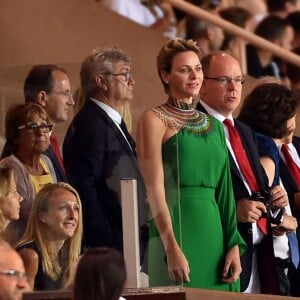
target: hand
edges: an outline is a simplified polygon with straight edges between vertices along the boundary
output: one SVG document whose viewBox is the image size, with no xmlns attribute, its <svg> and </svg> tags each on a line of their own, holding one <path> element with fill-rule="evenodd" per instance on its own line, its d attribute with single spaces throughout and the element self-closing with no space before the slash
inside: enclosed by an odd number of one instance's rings
<svg viewBox="0 0 300 300">
<path fill-rule="evenodd" d="M 248 223 L 255 223 L 261 217 L 262 213 L 266 213 L 268 211 L 267 210 L 263 202 L 251 200 L 249 199 L 242 199 L 237 202 L 237 221 L 239 222 Z"/>
<path fill-rule="evenodd" d="M 277 236 L 283 235 L 283 234 L 291 232 L 296 230 L 298 226 L 297 221 L 297 219 L 292 216 L 290 216 L 286 214 L 284 214 L 282 223 L 277 226 L 273 227 L 272 228 L 273 234 Z"/>
<path fill-rule="evenodd" d="M 175 249 L 167 251 L 167 259 L 169 276 L 172 281 L 177 282 L 189 282 L 190 280 L 189 275 L 190 271 L 188 262 L 186 258 L 181 249 L 180 249 L 178 245 Z"/>
<path fill-rule="evenodd" d="M 273 235 L 276 236 L 281 236 L 285 234 L 286 232 L 286 231 L 283 227 L 271 225 Z"/>
<path fill-rule="evenodd" d="M 168 3 L 164 2 L 160 0 L 158 1 L 156 1 L 156 5 L 157 5 L 163 10 L 164 14 L 164 16 L 165 16 L 171 19 L 171 18 L 175 19 L 175 13 L 172 5 Z"/>
<path fill-rule="evenodd" d="M 237 245 L 236 245 L 229 250 L 226 255 L 225 260 L 224 269 L 223 267 L 222 281 L 225 283 L 230 283 L 235 282 L 237 281 L 242 270 L 240 260 L 239 249 Z"/>
<path fill-rule="evenodd" d="M 168 31 L 173 28 L 176 28 L 176 19 L 174 11 L 172 5 L 171 5 L 168 3 L 164 3 L 160 1 L 156 1 L 160 3 L 156 3 L 162 10 L 164 14 L 164 16 L 158 19 L 155 23 L 151 25 L 151 28 L 158 30 L 162 32 Z"/>
<path fill-rule="evenodd" d="M 156 30 L 163 32 L 168 31 L 174 27 L 175 25 L 175 23 L 173 19 L 169 19 L 169 18 L 165 16 L 161 18 L 160 18 L 153 24 L 150 27 Z"/>
<path fill-rule="evenodd" d="M 288 205 L 288 197 L 286 192 L 279 184 L 271 189 L 272 196 L 271 201 L 271 205 L 274 207 L 278 208 L 282 208 Z"/>
<path fill-rule="evenodd" d="M 283 221 L 282 222 L 279 226 L 283 228 L 288 232 L 295 231 L 297 228 L 298 227 L 297 220 L 295 217 L 285 214 L 283 217 Z"/>
</svg>

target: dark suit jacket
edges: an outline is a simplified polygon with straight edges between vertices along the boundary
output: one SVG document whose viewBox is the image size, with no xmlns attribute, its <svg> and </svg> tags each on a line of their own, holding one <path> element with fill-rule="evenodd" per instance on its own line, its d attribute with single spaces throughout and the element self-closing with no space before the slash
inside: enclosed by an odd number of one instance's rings
<svg viewBox="0 0 300 300">
<path fill-rule="evenodd" d="M 235 120 L 235 127 L 239 133 L 245 150 L 247 154 L 249 161 L 262 192 L 269 189 L 267 185 L 267 177 L 261 164 L 254 132 L 245 124 L 238 120 Z M 241 291 L 244 291 L 248 287 L 251 274 L 253 252 L 254 250 L 253 240 L 252 223 L 238 223 L 238 230 L 247 244 L 248 247 L 246 252 L 241 256 L 242 272 L 240 277 L 241 285 Z M 240 173 L 230 152 L 228 150 L 230 164 L 231 174 L 233 185 L 233 189 L 236 201 L 250 197 L 249 193 L 244 184 Z M 272 238 L 271 235 L 264 238 L 262 243 L 260 243 L 259 247 L 261 251 L 259 252 L 264 252 L 274 256 L 273 251 Z M 265 270 L 262 271 L 275 269 L 275 265 L 274 260 L 264 260 L 262 257 L 258 266 Z M 269 293 L 276 291 L 278 286 L 273 287 L 273 277 L 266 281 L 262 287 L 262 292 Z M 197 109 L 203 112 L 208 113 L 199 101 L 197 105 Z M 263 281 L 261 277 L 261 284 Z M 263 278 L 266 279 L 267 275 Z M 269 263 L 272 264 L 270 267 Z"/>
<path fill-rule="evenodd" d="M 290 207 L 292 212 L 292 215 L 298 219 L 298 225 L 300 218 L 300 211 L 296 208 L 294 198 L 294 194 L 300 191 L 300 190 L 292 175 L 288 169 L 284 161 L 281 158 L 280 163 L 280 177 L 288 195 Z M 289 277 L 291 285 L 291 296 L 300 297 L 300 289 L 299 285 L 300 279 L 300 268 L 299 265 L 297 270 L 289 269 Z M 300 137 L 294 136 L 292 142 L 296 149 L 299 156 L 300 156 Z M 300 230 L 299 225 L 296 231 L 299 246 L 300 244 Z"/>
<path fill-rule="evenodd" d="M 293 216 L 297 217 L 297 219 L 300 219 L 300 214 L 299 210 L 295 207 L 294 196 L 295 193 L 300 191 L 300 190 L 298 186 L 283 160 L 281 158 L 280 163 L 280 176 L 284 186 L 288 194 L 290 206 L 292 211 Z M 300 158 L 300 137 L 294 136 L 292 142 L 296 149 L 299 156 Z"/>
<path fill-rule="evenodd" d="M 51 146 L 51 144 L 48 149 L 43 153 L 48 156 L 51 161 L 54 168 L 55 174 L 56 174 L 57 182 L 68 182 L 67 176 L 66 175 L 61 167 L 59 162 Z M 6 142 L 3 149 L 1 156 L 1 159 L 10 155 L 11 153 L 12 155 L 12 150 L 9 144 L 9 143 Z"/>
<path fill-rule="evenodd" d="M 53 165 L 57 179 L 57 182 L 68 182 L 68 181 L 67 177 L 58 160 L 51 146 L 51 144 L 46 151 L 43 153 L 49 157 Z"/>
<path fill-rule="evenodd" d="M 269 76 L 278 77 L 279 74 L 277 74 L 276 69 L 273 69 L 277 67 L 279 72 L 279 67 L 277 63 L 273 60 L 271 63 L 266 66 L 262 66 L 262 65 L 259 58 L 257 53 L 258 49 L 254 46 L 250 45 L 246 45 L 246 49 L 247 73 L 255 78 L 259 78 L 265 76 Z M 276 65 L 274 68 L 274 64 Z"/>
<path fill-rule="evenodd" d="M 112 247 L 123 250 L 122 229 L 121 194 L 120 180 L 126 178 L 136 178 L 138 187 L 138 201 L 139 223 L 141 225 L 147 222 L 147 211 L 145 199 L 145 189 L 143 181 L 136 158 L 122 134 L 115 124 L 101 108 L 91 100 L 87 100 L 84 106 L 74 118 L 67 131 L 63 145 L 63 150 L 65 166 L 67 175 L 72 185 L 76 188 L 80 195 L 83 207 L 84 235 L 83 242 L 85 247 L 102 247 L 100 246 Z"/>
</svg>

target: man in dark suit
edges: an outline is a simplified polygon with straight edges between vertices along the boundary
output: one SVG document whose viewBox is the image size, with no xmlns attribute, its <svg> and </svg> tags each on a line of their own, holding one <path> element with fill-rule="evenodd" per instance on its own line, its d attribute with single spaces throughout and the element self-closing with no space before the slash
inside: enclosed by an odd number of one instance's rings
<svg viewBox="0 0 300 300">
<path fill-rule="evenodd" d="M 24 90 L 25 102 L 34 102 L 40 104 L 46 111 L 50 119 L 50 123 L 54 125 L 66 121 L 68 118 L 68 114 L 71 106 L 74 106 L 74 102 L 71 91 L 69 78 L 65 70 L 55 65 L 36 65 L 31 69 L 26 78 L 24 84 Z M 54 132 L 52 130 L 50 137 L 51 144 L 44 154 L 46 154 L 50 159 L 54 168 L 58 182 L 60 181 L 67 182 L 67 178 L 65 174 L 62 157 L 58 145 L 57 139 Z M 6 143 L 3 150 L 1 157 L 5 157 L 11 154 L 11 146 Z"/>
<path fill-rule="evenodd" d="M 300 217 L 300 212 L 299 208 L 300 204 L 300 181 L 297 179 L 300 177 L 295 177 L 288 164 L 286 160 L 285 155 L 281 151 L 280 172 L 280 176 L 287 192 L 290 200 L 290 204 L 293 216 L 294 215 L 299 221 Z M 290 155 L 295 164 L 298 167 L 300 175 L 300 137 L 296 136 L 293 136 L 292 143 L 287 145 L 289 150 Z"/>
<path fill-rule="evenodd" d="M 266 175 L 260 163 L 258 151 L 254 135 L 251 129 L 243 123 L 233 119 L 233 113 L 240 103 L 241 97 L 243 79 L 241 69 L 238 61 L 228 54 L 220 52 L 215 52 L 205 56 L 201 61 L 204 75 L 204 80 L 200 92 L 200 101 L 197 105 L 198 109 L 212 115 L 224 124 L 224 127 L 230 162 L 234 193 L 237 204 L 237 212 L 238 228 L 248 246 L 248 250 L 241 258 L 242 267 L 241 280 L 241 291 L 253 293 L 270 293 L 277 294 L 278 288 L 276 277 L 275 265 L 271 231 L 265 234 L 259 225 L 259 220 L 266 211 L 265 201 L 269 191 L 267 182 Z M 244 175 L 239 158 L 235 153 L 234 149 L 229 133 L 229 128 L 223 123 L 226 118 L 234 122 L 234 127 L 237 131 L 246 154 L 246 158 L 249 162 L 251 171 L 255 179 L 257 190 L 253 190 L 252 185 Z M 287 201 L 286 197 L 279 186 L 272 189 L 273 195 L 273 200 L 278 203 Z M 265 257 L 270 257 L 273 259 L 265 259 Z M 268 223 L 266 229 L 270 229 Z"/>
<path fill-rule="evenodd" d="M 297 219 L 299 225 L 300 216 L 300 184 L 299 175 L 293 174 L 293 170 L 291 170 L 284 153 L 281 150 L 280 171 L 280 176 L 287 192 L 292 213 Z M 296 136 L 293 136 L 292 143 L 288 144 L 288 150 L 291 158 L 294 162 L 297 169 L 298 168 L 300 175 L 300 137 Z M 300 295 L 299 278 L 300 280 L 300 270 L 299 265 L 297 270 L 290 270 L 293 272 L 290 274 L 291 290 L 291 296 L 299 297 Z M 299 245 L 300 237 L 300 229 L 298 225 L 298 227 L 296 231 L 298 242 Z"/>
<path fill-rule="evenodd" d="M 67 175 L 71 182 L 80 194 L 83 208 L 84 234 L 83 241 L 84 247 L 113 247 L 119 250 L 123 250 L 121 195 L 121 187 L 120 180 L 126 178 L 137 179 L 139 224 L 141 226 L 146 223 L 147 215 L 144 184 L 137 162 L 135 150 L 135 144 L 127 129 L 121 116 L 120 111 L 125 102 L 133 98 L 133 86 L 135 82 L 131 74 L 131 64 L 130 59 L 121 49 L 113 48 L 101 51 L 96 49 L 91 55 L 86 58 L 82 64 L 80 73 L 82 90 L 85 98 L 85 104 L 75 117 L 69 127 L 63 145 L 63 151 Z"/>
</svg>

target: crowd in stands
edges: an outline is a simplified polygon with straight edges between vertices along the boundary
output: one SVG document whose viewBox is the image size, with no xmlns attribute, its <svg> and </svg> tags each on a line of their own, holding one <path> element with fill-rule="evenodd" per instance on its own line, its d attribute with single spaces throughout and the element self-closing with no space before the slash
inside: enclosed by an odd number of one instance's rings
<svg viewBox="0 0 300 300">
<path fill-rule="evenodd" d="M 136 139 L 132 135 L 129 108 L 133 95 L 135 80 L 130 56 L 118 47 L 95 49 L 82 60 L 76 107 L 68 74 L 63 68 L 50 64 L 33 66 L 24 80 L 24 103 L 13 106 L 7 112 L 5 120 L 5 140 L 0 162 L 0 299 L 17 300 L 27 291 L 71 289 L 73 300 L 90 299 L 119 300 L 126 285 L 126 269 L 123 253 L 123 239 L 121 193 L 121 178 L 136 178 L 141 272 L 146 273 L 150 286 L 175 285 L 225 291 L 292 296 L 300 296 L 300 277 L 299 254 L 300 232 L 298 221 L 300 217 L 300 137 L 295 136 L 300 96 L 300 68 L 274 56 L 272 52 L 248 44 L 245 48 L 248 74 L 243 74 L 241 66 L 241 39 L 208 21 L 181 12 L 166 2 L 153 0 L 101 0 L 100 4 L 142 25 L 158 31 L 169 39 L 161 46 L 156 58 L 157 71 L 167 99 L 142 113 L 137 124 Z M 287 50 L 300 55 L 300 0 L 268 0 L 236 1 L 236 5 L 225 5 L 223 0 L 187 0 L 192 4 L 249 31 Z M 70 111 L 76 109 L 60 147 L 55 134 L 55 125 L 68 120 Z M 250 76 L 255 79 L 255 87 L 242 99 L 243 85 Z"/>
</svg>

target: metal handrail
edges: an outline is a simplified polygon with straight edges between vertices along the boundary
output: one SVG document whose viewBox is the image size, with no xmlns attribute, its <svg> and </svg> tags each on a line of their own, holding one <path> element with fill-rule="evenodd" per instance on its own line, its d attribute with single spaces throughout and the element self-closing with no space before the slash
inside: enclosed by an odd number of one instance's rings
<svg viewBox="0 0 300 300">
<path fill-rule="evenodd" d="M 168 3 L 169 3 L 174 7 L 183 11 L 190 15 L 203 19 L 222 28 L 225 31 L 235 35 L 243 40 L 248 42 L 253 45 L 259 48 L 267 50 L 271 52 L 278 57 L 295 65 L 300 66 L 300 56 L 299 56 L 292 52 L 284 49 L 258 36 L 253 33 L 248 31 L 225 20 L 220 17 L 210 13 L 194 5 L 182 0 L 163 0 Z"/>
</svg>

